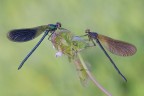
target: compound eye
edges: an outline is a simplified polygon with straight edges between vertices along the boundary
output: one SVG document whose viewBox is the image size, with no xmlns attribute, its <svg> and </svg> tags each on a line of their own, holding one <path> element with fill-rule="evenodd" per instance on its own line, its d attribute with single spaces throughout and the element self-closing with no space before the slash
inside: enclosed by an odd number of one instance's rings
<svg viewBox="0 0 144 96">
<path fill-rule="evenodd" d="M 59 22 L 56 23 L 56 24 L 59 29 L 61 27 L 61 23 Z"/>
<path fill-rule="evenodd" d="M 86 29 L 85 32 L 85 33 L 89 33 L 90 31 L 90 29 Z"/>
</svg>

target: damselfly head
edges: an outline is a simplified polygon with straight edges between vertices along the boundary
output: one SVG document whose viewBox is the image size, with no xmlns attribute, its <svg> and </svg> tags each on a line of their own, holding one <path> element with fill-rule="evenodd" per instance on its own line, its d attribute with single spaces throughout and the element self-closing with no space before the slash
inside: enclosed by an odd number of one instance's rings
<svg viewBox="0 0 144 96">
<path fill-rule="evenodd" d="M 85 33 L 89 33 L 90 31 L 90 29 L 86 29 L 85 32 Z"/>
<path fill-rule="evenodd" d="M 49 26 L 48 30 L 51 31 L 55 31 L 56 29 L 61 27 L 61 23 L 57 22 L 56 24 L 48 24 L 48 28 Z"/>
<path fill-rule="evenodd" d="M 61 23 L 59 22 L 56 23 L 57 28 L 60 28 L 61 27 Z"/>
<path fill-rule="evenodd" d="M 91 38 L 97 38 L 97 35 L 99 35 L 95 32 L 90 32 L 90 29 L 86 29 L 85 32 L 86 34 L 87 32 L 88 37 Z"/>
</svg>

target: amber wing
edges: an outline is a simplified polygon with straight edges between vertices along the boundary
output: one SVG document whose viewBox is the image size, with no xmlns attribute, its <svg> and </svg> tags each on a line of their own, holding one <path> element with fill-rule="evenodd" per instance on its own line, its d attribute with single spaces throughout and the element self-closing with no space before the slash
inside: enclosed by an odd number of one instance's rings
<svg viewBox="0 0 144 96">
<path fill-rule="evenodd" d="M 116 55 L 123 56 L 130 56 L 136 53 L 137 50 L 135 46 L 129 43 L 118 40 L 116 40 L 106 36 L 98 34 L 98 37 L 97 37 L 101 44 L 108 50 L 112 53 Z"/>
</svg>

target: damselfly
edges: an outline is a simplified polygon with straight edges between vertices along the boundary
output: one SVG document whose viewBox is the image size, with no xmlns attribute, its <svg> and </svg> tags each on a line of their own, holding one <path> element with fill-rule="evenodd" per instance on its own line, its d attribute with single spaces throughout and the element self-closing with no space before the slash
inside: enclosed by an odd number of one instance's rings
<svg viewBox="0 0 144 96">
<path fill-rule="evenodd" d="M 90 32 L 90 31 L 88 28 L 86 31 L 87 34 L 86 34 L 88 37 L 90 41 L 92 41 L 94 45 L 96 45 L 95 42 L 98 44 L 105 54 L 109 59 L 111 63 L 112 63 L 114 67 L 117 71 L 122 77 L 126 82 L 127 80 L 125 77 L 120 71 L 117 67 L 113 60 L 111 58 L 108 54 L 104 48 L 105 48 L 112 53 L 116 55 L 123 56 L 130 56 L 136 53 L 137 50 L 135 46 L 129 43 L 118 40 L 113 39 L 109 37 L 99 34 L 95 32 Z"/>
</svg>

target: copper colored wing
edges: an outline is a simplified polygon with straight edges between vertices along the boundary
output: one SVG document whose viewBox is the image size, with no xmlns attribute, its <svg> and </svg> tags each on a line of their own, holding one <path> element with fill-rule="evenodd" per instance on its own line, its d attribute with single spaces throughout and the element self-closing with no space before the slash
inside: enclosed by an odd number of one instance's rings
<svg viewBox="0 0 144 96">
<path fill-rule="evenodd" d="M 47 29 L 47 25 L 42 25 L 44 26 L 40 26 L 32 28 L 19 29 L 11 30 L 9 33 L 8 31 L 7 38 L 14 42 L 25 42 L 31 40 L 35 38 L 45 31 Z"/>
<path fill-rule="evenodd" d="M 116 55 L 123 56 L 130 56 L 136 53 L 137 50 L 135 46 L 131 44 L 121 41 L 112 39 L 112 38 L 102 35 L 98 34 L 98 37 L 97 37 L 101 44 L 108 50 L 112 53 Z"/>
</svg>

